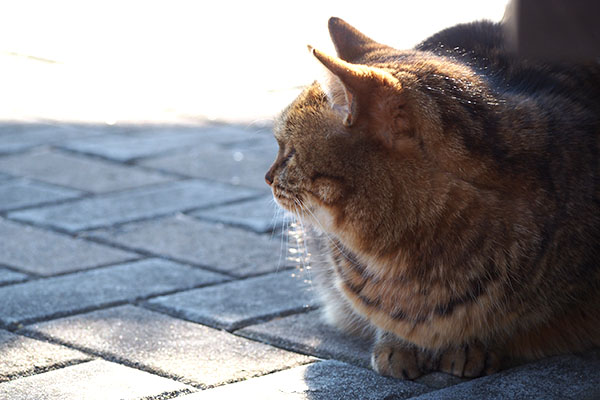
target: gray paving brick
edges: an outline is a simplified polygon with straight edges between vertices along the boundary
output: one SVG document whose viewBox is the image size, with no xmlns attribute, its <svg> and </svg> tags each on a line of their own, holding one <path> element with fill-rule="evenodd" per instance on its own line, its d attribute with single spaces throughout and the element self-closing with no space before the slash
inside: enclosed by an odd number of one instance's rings
<svg viewBox="0 0 600 400">
<path fill-rule="evenodd" d="M 169 183 L 150 187 L 134 189 L 128 191 L 102 195 L 69 203 L 70 204 L 43 207 L 10 213 L 8 217 L 41 224 L 49 225 L 73 232 L 81 230 L 96 228 L 139 219 L 154 217 L 188 209 L 205 207 L 221 203 L 253 197 L 258 193 L 249 189 L 243 189 L 221 184 L 194 180 Z"/>
<path fill-rule="evenodd" d="M 145 398 L 171 392 L 191 392 L 193 388 L 178 382 L 135 369 L 101 360 L 96 360 L 0 384 L 0 398 L 15 400 L 94 400 L 119 399 L 124 400 Z"/>
<path fill-rule="evenodd" d="M 261 198 L 231 205 L 219 206 L 214 208 L 193 212 L 189 214 L 202 219 L 242 227 L 258 233 L 265 233 L 284 228 L 293 218 L 287 214 L 276 205 L 271 195 L 269 195 Z"/>
<path fill-rule="evenodd" d="M 153 307 L 181 316 L 186 319 L 221 328 L 232 330 L 257 321 L 279 316 L 308 309 L 315 306 L 316 302 L 315 295 L 312 289 L 311 283 L 306 281 L 304 275 L 289 271 L 285 271 L 277 273 L 231 282 L 156 298 L 147 303 Z"/>
<path fill-rule="evenodd" d="M 128 161 L 136 158 L 147 157 L 176 150 L 184 149 L 194 146 L 203 146 L 209 143 L 226 143 L 249 139 L 256 135 L 253 131 L 246 131 L 225 126 L 214 126 L 212 127 L 199 127 L 195 130 L 171 128 L 161 129 L 142 129 L 134 131 L 126 135 L 109 134 L 65 142 L 61 146 L 70 150 L 97 155 L 107 158 L 122 161 Z"/>
<path fill-rule="evenodd" d="M 29 277 L 26 275 L 21 273 L 15 272 L 5 268 L 0 267 L 0 285 L 23 281 L 27 279 Z"/>
<path fill-rule="evenodd" d="M 30 123 L 23 121 L 2 121 L 0 124 L 0 136 L 18 134 L 28 131 L 45 130 L 54 128 L 54 126 L 49 124 L 37 123 Z"/>
<path fill-rule="evenodd" d="M 437 371 L 422 376 L 416 379 L 415 381 L 426 385 L 432 388 L 436 389 L 440 389 L 455 385 L 464 382 L 468 380 L 467 378 L 462 378 L 442 372 Z"/>
<path fill-rule="evenodd" d="M 279 318 L 265 323 L 249 326 L 236 332 L 242 336 L 323 358 L 333 358 L 367 368 L 370 366 L 371 342 L 344 334 L 322 322 L 319 310 L 310 312 Z"/>
<path fill-rule="evenodd" d="M 80 191 L 63 188 L 38 182 L 34 182 L 24 179 L 14 179 L 4 180 L 0 179 L 0 211 L 6 211 L 20 208 L 33 206 L 51 202 L 75 198 L 84 194 Z"/>
<path fill-rule="evenodd" d="M 309 362 L 311 358 L 279 349 L 232 335 L 228 333 L 132 306 L 124 306 L 38 324 L 30 328 L 65 342 L 138 365 L 145 366 L 147 370 L 159 372 L 164 375 L 174 377 L 181 381 L 203 387 L 212 386 L 265 374 L 278 370 L 295 366 Z"/>
<path fill-rule="evenodd" d="M 6 130 L 1 136 L 0 145 L 0 154 L 4 153 L 8 153 L 26 150 L 38 146 L 52 144 L 65 140 L 94 136 L 100 133 L 92 129 L 83 129 L 66 126 L 60 126 L 40 125 L 34 124 L 32 125 L 24 124 L 20 127 Z"/>
<path fill-rule="evenodd" d="M 61 346 L 15 334 L 0 329 L 0 352 L 2 360 L 0 363 L 0 382 L 40 372 L 45 370 L 79 362 L 90 360 L 91 357 L 78 351 Z"/>
<path fill-rule="evenodd" d="M 205 266 L 240 277 L 274 271 L 287 261 L 281 257 L 281 240 L 277 238 L 272 238 L 268 235 L 259 235 L 239 229 L 200 221 L 188 216 L 180 215 L 173 217 L 150 221 L 128 224 L 113 229 L 92 231 L 89 235 L 103 240 L 132 248 L 166 256 L 189 263 Z"/>
<path fill-rule="evenodd" d="M 369 370 L 353 366 L 336 361 L 324 361 L 237 383 L 181 397 L 182 400 L 224 399 L 250 399 L 273 400 L 287 399 L 300 400 L 356 400 L 407 399 L 426 392 L 431 389 L 417 383 L 393 379 L 380 376 Z"/>
<path fill-rule="evenodd" d="M 591 399 L 600 399 L 600 357 L 588 358 L 573 356 L 560 356 L 515 368 L 492 375 L 470 381 L 415 398 L 421 400 L 432 399 L 484 399 L 488 400 L 509 398 L 516 399 Z"/>
<path fill-rule="evenodd" d="M 265 147 L 242 147 L 224 148 L 213 146 L 205 146 L 191 149 L 185 152 L 144 160 L 140 164 L 146 166 L 179 173 L 188 176 L 211 179 L 231 184 L 254 187 L 266 192 L 270 191 L 264 180 L 265 174 L 276 157 L 277 153 L 276 145 Z"/>
<path fill-rule="evenodd" d="M 2 308 L 0 308 L 0 321 L 6 325 L 11 325 L 83 311 L 120 302 L 130 301 L 140 298 L 211 283 L 222 281 L 222 276 L 183 265 L 156 259 L 149 259 L 135 262 L 57 277 L 29 281 L 24 283 L 0 287 L 0 298 L 4 299 Z"/>
<path fill-rule="evenodd" d="M 27 177 L 50 183 L 97 193 L 120 190 L 173 180 L 173 178 L 160 173 L 150 172 L 131 166 L 124 166 L 97 159 L 92 159 L 80 156 L 65 154 L 55 151 L 40 151 L 32 153 L 0 158 L 0 170 L 14 175 Z"/>
<path fill-rule="evenodd" d="M 236 334 L 252 339 L 323 358 L 340 360 L 352 364 L 370 369 L 371 347 L 370 341 L 345 334 L 329 326 L 322 321 L 319 311 L 311 311 L 309 312 L 275 319 L 271 321 L 247 327 L 237 331 Z M 435 372 L 419 378 L 418 382 L 437 389 L 442 388 L 463 382 L 464 380 L 451 375 L 439 372 Z"/>
<path fill-rule="evenodd" d="M 90 268 L 140 258 L 137 254 L 120 250 L 59 234 L 23 225 L 9 221 L 0 218 L 0 263 L 28 272 L 46 276 Z"/>
</svg>

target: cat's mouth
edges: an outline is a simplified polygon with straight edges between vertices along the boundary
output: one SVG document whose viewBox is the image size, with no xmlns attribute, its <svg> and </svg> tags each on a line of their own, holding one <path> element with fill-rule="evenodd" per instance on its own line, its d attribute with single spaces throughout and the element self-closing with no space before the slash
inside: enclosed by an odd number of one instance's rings
<svg viewBox="0 0 600 400">
<path fill-rule="evenodd" d="M 272 187 L 273 194 L 276 201 L 279 205 L 290 212 L 297 213 L 301 202 L 300 198 L 296 195 L 278 185 Z"/>
</svg>

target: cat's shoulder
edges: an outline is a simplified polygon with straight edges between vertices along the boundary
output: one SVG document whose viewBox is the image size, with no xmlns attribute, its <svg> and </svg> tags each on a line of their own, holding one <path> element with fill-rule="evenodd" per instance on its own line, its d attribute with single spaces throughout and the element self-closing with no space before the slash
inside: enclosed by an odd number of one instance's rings
<svg viewBox="0 0 600 400">
<path fill-rule="evenodd" d="M 504 32 L 501 24 L 485 20 L 461 24 L 445 29 L 431 36 L 416 46 L 417 50 L 432 52 L 442 56 L 470 53 L 486 54 L 492 51 L 505 51 L 505 45 Z"/>
</svg>

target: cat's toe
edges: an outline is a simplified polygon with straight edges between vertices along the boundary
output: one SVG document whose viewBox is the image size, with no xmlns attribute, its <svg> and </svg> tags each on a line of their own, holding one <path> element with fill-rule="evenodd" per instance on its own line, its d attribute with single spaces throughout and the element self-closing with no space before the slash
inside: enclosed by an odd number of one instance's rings
<svg viewBox="0 0 600 400">
<path fill-rule="evenodd" d="M 401 347 L 385 344 L 380 345 L 376 345 L 373 351 L 371 361 L 373 369 L 377 372 L 382 375 L 403 379 L 416 379 L 424 373 L 419 366 L 419 358 L 415 349 L 408 347 Z"/>
<path fill-rule="evenodd" d="M 480 344 L 476 343 L 449 349 L 442 353 L 439 359 L 439 370 L 460 377 L 473 378 L 494 373 L 500 369 L 500 363 L 499 358 L 495 352 L 486 349 Z"/>
</svg>

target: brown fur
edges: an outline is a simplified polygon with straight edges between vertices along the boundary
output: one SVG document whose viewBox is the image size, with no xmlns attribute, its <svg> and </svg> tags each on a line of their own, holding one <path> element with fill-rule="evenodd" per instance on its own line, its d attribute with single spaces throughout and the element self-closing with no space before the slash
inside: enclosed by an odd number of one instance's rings
<svg viewBox="0 0 600 400">
<path fill-rule="evenodd" d="M 327 84 L 314 83 L 283 112 L 275 132 L 281 151 L 266 177 L 279 204 L 322 232 L 321 240 L 331 256 L 323 265 L 324 308 L 329 321 L 343 328 L 375 336 L 373 366 L 381 373 L 411 379 L 428 370 L 442 370 L 466 377 L 497 371 L 501 359 L 510 362 L 530 360 L 560 353 L 582 351 L 600 345 L 600 267 L 597 248 L 600 235 L 600 65 L 547 65 L 515 59 L 503 49 L 501 26 L 485 22 L 453 27 L 428 39 L 412 51 L 400 51 L 378 44 L 339 19 L 331 18 L 329 28 L 339 57 L 311 50 L 331 74 Z"/>
</svg>

